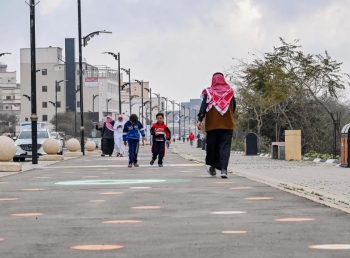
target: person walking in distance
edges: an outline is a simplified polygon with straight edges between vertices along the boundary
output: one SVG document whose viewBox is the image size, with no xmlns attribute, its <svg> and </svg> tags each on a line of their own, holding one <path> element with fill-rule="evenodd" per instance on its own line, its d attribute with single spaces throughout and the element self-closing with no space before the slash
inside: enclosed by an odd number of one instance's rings
<svg viewBox="0 0 350 258">
<path fill-rule="evenodd" d="M 171 137 L 171 133 L 169 129 L 165 123 L 164 122 L 164 114 L 159 112 L 156 116 L 157 122 L 152 125 L 151 132 L 152 137 L 153 141 L 152 146 L 152 159 L 150 162 L 151 165 L 153 165 L 158 155 L 158 165 L 159 167 L 163 167 L 163 160 L 165 153 L 165 141 L 169 144 Z"/>
<path fill-rule="evenodd" d="M 117 157 L 123 157 L 125 151 L 125 147 L 123 143 L 123 129 L 126 122 L 124 121 L 123 116 L 124 115 L 120 114 L 119 113 L 117 121 L 114 124 L 114 139 L 116 154 Z"/>
<path fill-rule="evenodd" d="M 145 139 L 145 133 L 143 127 L 143 126 L 138 120 L 138 118 L 136 114 L 132 114 L 129 119 L 130 120 L 125 123 L 123 130 L 123 136 L 124 146 L 128 143 L 129 149 L 129 163 L 128 167 L 131 168 L 133 164 L 135 168 L 136 167 L 139 167 L 137 158 L 138 158 L 139 145 L 140 139 L 140 132 L 144 141 Z"/>
<path fill-rule="evenodd" d="M 191 147 L 193 147 L 193 143 L 195 138 L 195 135 L 191 132 L 189 135 L 189 139 Z"/>
<path fill-rule="evenodd" d="M 221 178 L 227 178 L 227 169 L 230 156 L 231 142 L 234 126 L 234 114 L 236 107 L 236 102 L 234 96 L 234 91 L 226 81 L 222 73 L 215 73 L 212 78 L 212 82 L 211 86 L 203 90 L 202 95 L 202 101 L 199 113 L 198 114 L 198 120 L 197 127 L 200 131 L 202 127 L 202 122 L 205 116 L 205 130 L 207 134 L 206 141 L 207 145 L 206 156 L 206 162 L 208 173 L 212 176 L 216 176 L 216 169 L 221 170 Z"/>
<path fill-rule="evenodd" d="M 102 134 L 103 140 L 102 138 L 103 144 L 103 154 L 107 155 L 112 156 L 112 155 L 114 148 L 114 125 L 115 121 L 113 120 L 111 116 L 107 116 L 106 120 L 102 129 Z"/>
<path fill-rule="evenodd" d="M 103 137 L 102 133 L 103 125 L 98 124 L 100 123 L 94 122 L 95 126 L 95 129 L 101 132 L 101 142 L 100 140 L 101 146 L 101 156 L 105 156 L 105 154 L 103 152 Z"/>
</svg>

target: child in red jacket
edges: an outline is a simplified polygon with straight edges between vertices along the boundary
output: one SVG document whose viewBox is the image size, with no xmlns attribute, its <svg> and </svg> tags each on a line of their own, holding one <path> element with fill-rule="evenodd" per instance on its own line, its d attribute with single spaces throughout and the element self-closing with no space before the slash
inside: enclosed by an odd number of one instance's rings
<svg viewBox="0 0 350 258">
<path fill-rule="evenodd" d="M 153 165 L 158 155 L 158 163 L 159 167 L 163 167 L 163 160 L 165 153 L 165 144 L 166 140 L 169 144 L 171 137 L 171 133 L 169 129 L 165 123 L 164 122 L 164 114 L 159 112 L 156 116 L 157 121 L 158 122 L 153 124 L 151 129 L 152 141 L 153 142 L 152 147 L 152 159 L 150 162 L 151 165 Z"/>
</svg>

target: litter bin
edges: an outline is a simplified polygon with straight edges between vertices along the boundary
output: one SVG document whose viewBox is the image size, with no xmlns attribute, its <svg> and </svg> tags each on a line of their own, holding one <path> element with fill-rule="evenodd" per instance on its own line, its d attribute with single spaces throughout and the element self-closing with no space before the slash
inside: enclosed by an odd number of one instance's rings
<svg viewBox="0 0 350 258">
<path fill-rule="evenodd" d="M 202 150 L 206 150 L 206 138 L 203 138 L 202 141 Z"/>
<path fill-rule="evenodd" d="M 342 166 L 346 167 L 348 164 L 348 132 L 350 129 L 350 123 L 344 126 L 341 131 L 341 149 L 340 153 L 341 165 Z"/>
<path fill-rule="evenodd" d="M 197 148 L 201 148 L 202 144 L 202 139 L 198 139 L 197 142 Z"/>
<path fill-rule="evenodd" d="M 285 142 L 272 142 L 272 149 L 271 158 L 274 159 L 284 160 L 285 158 Z"/>
<path fill-rule="evenodd" d="M 258 138 L 256 134 L 254 133 L 248 133 L 245 138 L 245 155 L 257 155 L 258 151 Z"/>
</svg>

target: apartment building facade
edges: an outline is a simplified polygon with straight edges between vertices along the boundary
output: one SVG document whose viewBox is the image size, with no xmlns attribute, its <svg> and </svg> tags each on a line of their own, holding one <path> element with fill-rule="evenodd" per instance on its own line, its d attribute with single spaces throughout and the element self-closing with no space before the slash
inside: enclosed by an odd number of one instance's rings
<svg viewBox="0 0 350 258">
<path fill-rule="evenodd" d="M 7 65 L 0 63 L 0 114 L 10 114 L 20 116 L 21 104 L 21 97 L 20 84 L 17 84 L 16 77 L 16 71 L 12 72 L 7 72 Z"/>
</svg>

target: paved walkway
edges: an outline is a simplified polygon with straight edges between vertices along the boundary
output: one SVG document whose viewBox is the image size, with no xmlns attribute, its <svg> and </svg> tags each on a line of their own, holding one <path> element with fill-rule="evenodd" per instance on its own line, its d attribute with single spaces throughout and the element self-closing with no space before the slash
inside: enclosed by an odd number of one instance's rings
<svg viewBox="0 0 350 258">
<path fill-rule="evenodd" d="M 328 207 L 235 174 L 230 175 L 229 179 L 212 178 L 207 175 L 203 164 L 187 160 L 167 151 L 164 168 L 149 166 L 149 147 L 143 147 L 140 153 L 139 168 L 127 168 L 127 159 L 112 157 L 83 157 L 56 163 L 46 167 L 0 178 L 0 258 L 32 258 L 43 257 L 48 258 L 145 257 L 189 257 L 193 258 L 214 257 L 262 258 L 299 257 L 313 258 L 350 257 L 350 235 L 349 214 Z M 174 144 L 173 148 L 180 148 L 185 153 L 196 149 L 187 150 L 184 146 Z M 338 250 L 324 250 L 325 248 Z"/>
<path fill-rule="evenodd" d="M 252 156 L 247 156 L 240 154 L 231 153 L 229 166 L 229 170 L 235 174 L 244 176 L 267 184 L 308 198 L 345 211 L 350 213 L 350 169 L 341 167 L 335 164 L 320 163 L 316 163 L 308 161 L 288 161 L 274 160 L 268 157 Z M 189 143 L 181 143 L 177 142 L 171 146 L 173 151 L 188 159 L 205 162 L 205 151 L 199 148 L 191 148 Z"/>
</svg>

